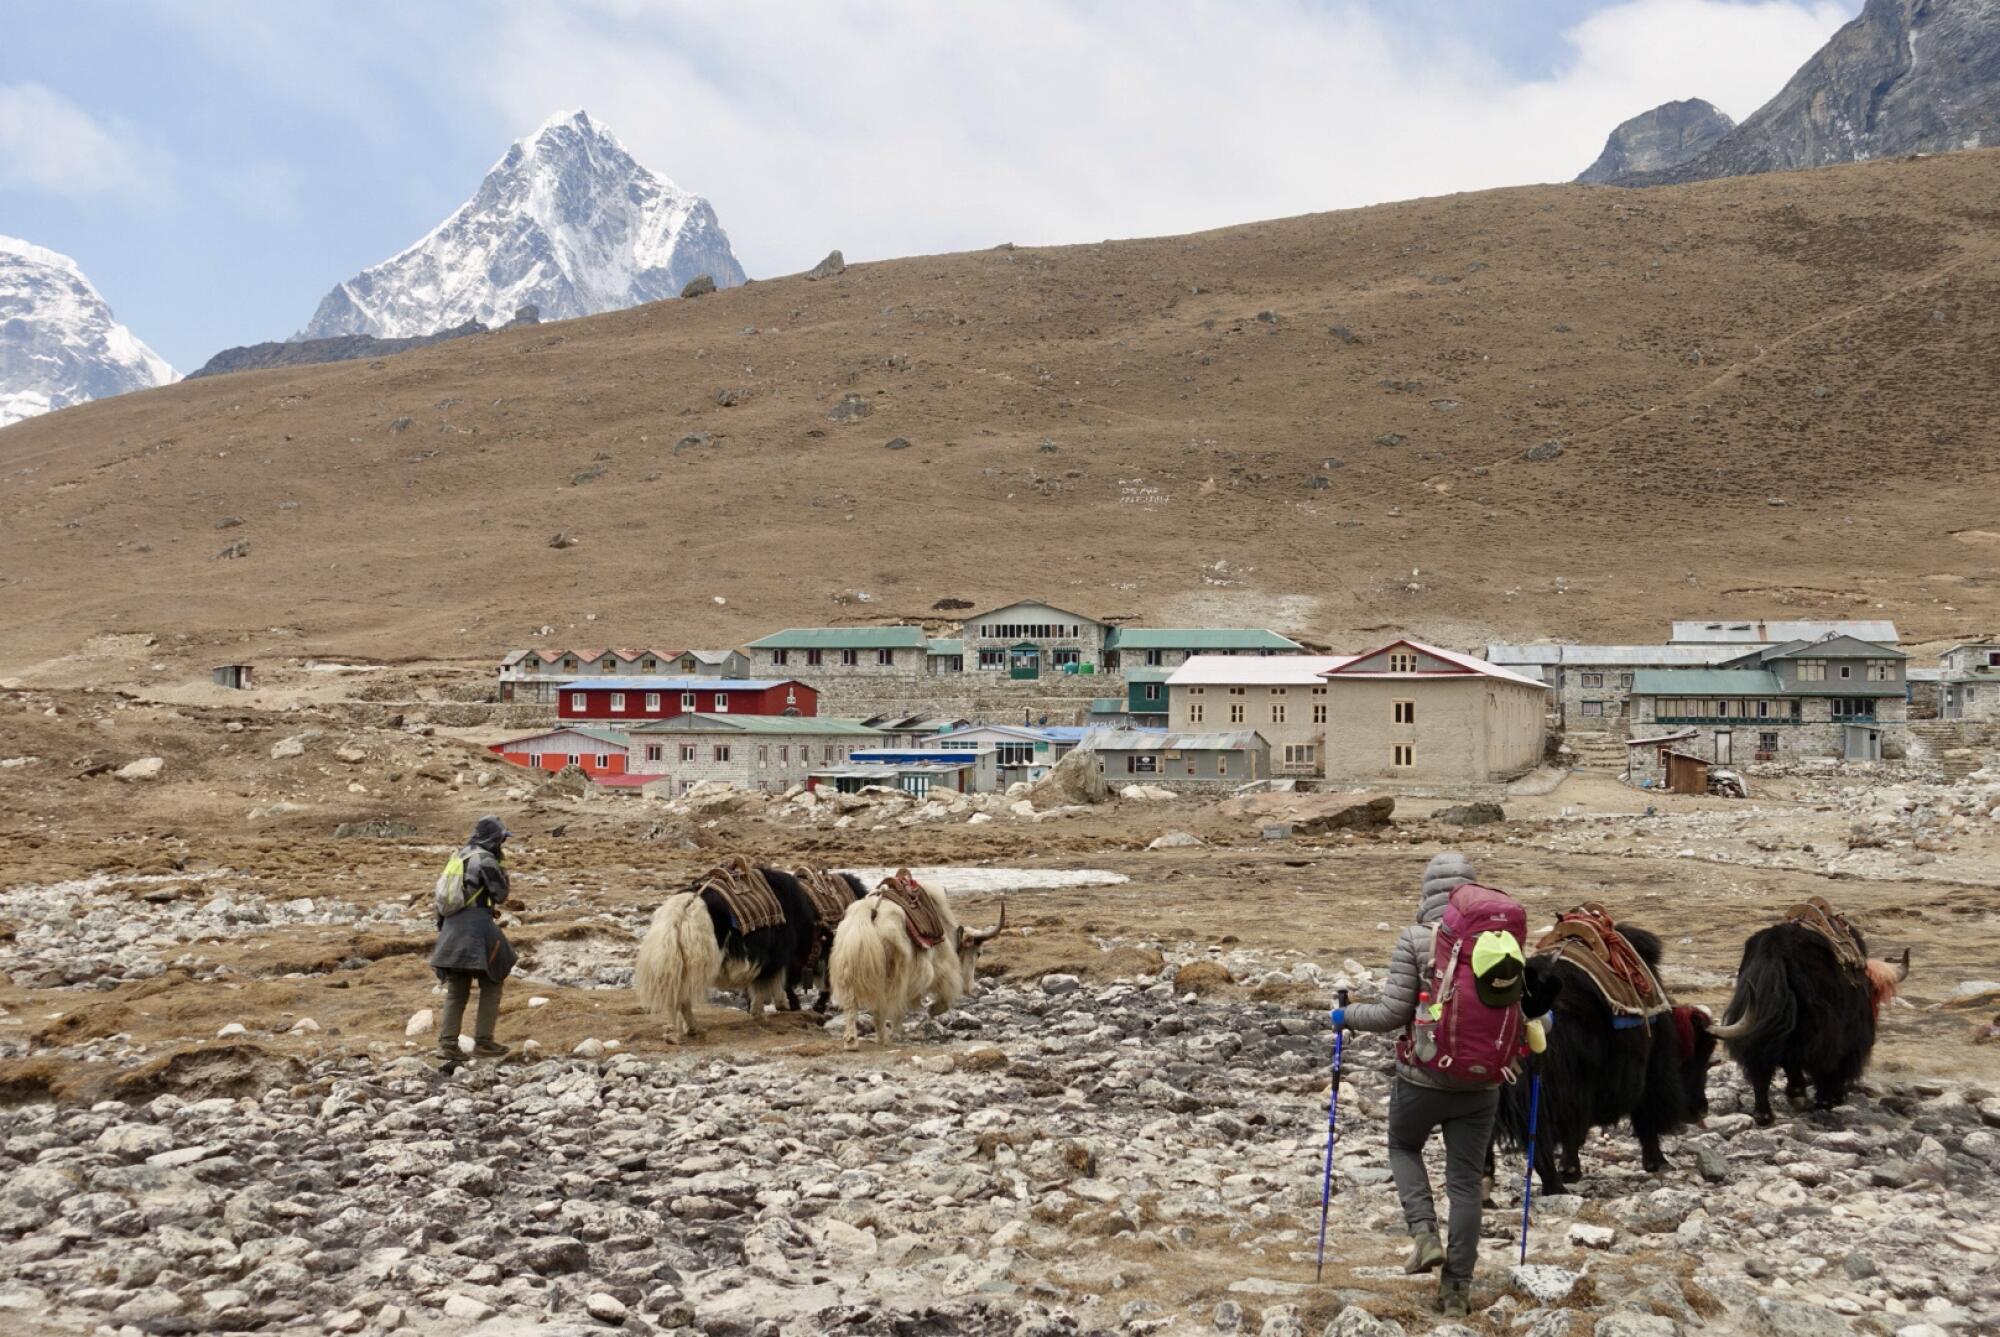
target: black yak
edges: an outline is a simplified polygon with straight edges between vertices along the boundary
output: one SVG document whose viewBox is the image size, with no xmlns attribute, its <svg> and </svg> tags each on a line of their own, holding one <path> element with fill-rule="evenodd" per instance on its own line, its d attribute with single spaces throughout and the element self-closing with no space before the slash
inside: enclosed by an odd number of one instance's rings
<svg viewBox="0 0 2000 1337">
<path fill-rule="evenodd" d="M 1796 1106 L 1804 1106 L 1810 1082 L 1815 1108 L 1825 1111 L 1839 1105 L 1867 1067 L 1875 1040 L 1879 1008 L 1896 993 L 1910 966 L 1907 948 L 1896 965 L 1868 958 L 1863 936 L 1818 899 L 1794 909 L 1785 921 L 1758 931 L 1746 942 L 1735 989 L 1721 1024 L 1713 1028 L 1754 1089 L 1754 1122 L 1765 1127 L 1774 1122 L 1769 1086 L 1779 1069 L 1786 1073 L 1786 1096 Z"/>
<path fill-rule="evenodd" d="M 1653 1173 L 1668 1165 L 1660 1144 L 1662 1136 L 1706 1117 L 1706 1079 L 1717 1045 L 1707 1015 L 1699 1008 L 1673 1007 L 1647 1020 L 1616 1014 L 1591 976 L 1578 965 L 1549 952 L 1539 952 L 1529 959 L 1530 992 L 1547 989 L 1535 977 L 1552 976 L 1561 983 L 1547 1027 L 1547 1049 L 1530 1063 L 1541 1075 L 1541 1106 L 1536 1132 L 1535 1167 L 1545 1193 L 1564 1193 L 1566 1179 L 1581 1178 L 1580 1151 L 1592 1128 L 1611 1127 L 1628 1118 L 1642 1147 L 1642 1164 Z M 1498 1133 L 1516 1147 L 1525 1139 L 1531 1083 L 1524 1079 L 1504 1089 L 1498 1120 Z M 1617 930 L 1657 979 L 1662 950 L 1656 936 L 1645 930 L 1620 924 Z"/>
<path fill-rule="evenodd" d="M 796 990 L 820 930 L 819 918 L 805 890 L 792 874 L 768 866 L 755 869 L 776 899 L 781 918 L 741 932 L 726 895 L 714 884 L 725 875 L 748 879 L 748 862 L 738 861 L 733 868 L 713 869 L 687 890 L 670 895 L 655 913 L 638 950 L 633 983 L 644 1011 L 666 1015 L 675 1034 L 695 1035 L 694 1003 L 712 988 L 745 988 L 752 1015 L 761 1016 L 766 1003 L 796 1007 Z"/>
</svg>

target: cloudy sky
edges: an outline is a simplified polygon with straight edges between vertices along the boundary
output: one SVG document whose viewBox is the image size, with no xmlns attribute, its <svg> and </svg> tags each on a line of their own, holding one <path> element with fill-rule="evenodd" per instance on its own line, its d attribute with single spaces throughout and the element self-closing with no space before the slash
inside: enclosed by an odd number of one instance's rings
<svg viewBox="0 0 2000 1337">
<path fill-rule="evenodd" d="M 1572 178 L 1619 120 L 1668 99 L 1701 95 L 1741 120 L 1861 7 L 1859 0 L 804 0 L 548 0 L 478 3 L 15 0 L 0 47 L 0 230 L 75 256 L 125 323 L 183 371 L 225 346 L 294 333 L 332 285 L 415 241 L 466 198 L 507 145 L 559 109 L 586 107 L 652 169 L 709 198 L 752 276 L 801 270 L 836 245 L 853 261 L 1016 242 L 1055 243 L 1173 232 L 1416 196 Z"/>
</svg>

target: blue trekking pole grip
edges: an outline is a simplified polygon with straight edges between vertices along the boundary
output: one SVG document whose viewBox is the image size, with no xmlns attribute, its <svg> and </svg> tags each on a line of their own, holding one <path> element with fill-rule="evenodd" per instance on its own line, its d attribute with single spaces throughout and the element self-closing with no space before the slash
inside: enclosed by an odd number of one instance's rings
<svg viewBox="0 0 2000 1337">
<path fill-rule="evenodd" d="M 1528 1233 L 1532 1202 L 1536 1134 L 1539 1106 L 1540 1072 L 1538 1068 L 1531 1076 L 1526 1143 L 1526 1153 L 1527 1165 L 1524 1177 L 1524 1190 L 1523 1213 L 1520 1243 L 1520 1262 L 1525 1264 L 1528 1246 Z"/>
<path fill-rule="evenodd" d="M 1323 1174 L 1322 1204 L 1315 1275 L 1316 1285 L 1323 1275 L 1324 1254 L 1331 1187 L 1332 1162 L 1335 1142 L 1338 1096 L 1342 1071 L 1342 1051 L 1344 1028 L 1337 1025 L 1331 1060 L 1332 1081 L 1328 1122 L 1328 1131 Z M 1337 991 L 1337 1007 L 1344 1011 L 1349 1002 L 1349 990 L 1341 989 Z"/>
</svg>

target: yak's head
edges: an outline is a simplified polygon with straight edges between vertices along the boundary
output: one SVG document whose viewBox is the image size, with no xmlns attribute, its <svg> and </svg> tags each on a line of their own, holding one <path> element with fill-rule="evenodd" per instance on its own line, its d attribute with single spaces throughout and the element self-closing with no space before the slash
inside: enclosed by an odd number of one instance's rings
<svg viewBox="0 0 2000 1337">
<path fill-rule="evenodd" d="M 1684 1117 L 1691 1123 L 1704 1120 L 1708 1112 L 1707 1081 L 1708 1071 L 1714 1064 L 1719 1040 L 1713 1029 L 1712 1017 L 1706 1008 L 1692 1006 L 1675 1006 L 1671 1011 L 1678 1048 L 1677 1072 Z"/>
<path fill-rule="evenodd" d="M 981 948 L 999 934 L 1005 927 L 1006 907 L 1004 897 L 1001 902 L 999 920 L 992 928 L 984 930 L 972 930 L 960 925 L 955 928 L 955 947 L 962 975 L 962 990 L 965 995 L 971 995 L 975 989 L 977 963 Z"/>
<path fill-rule="evenodd" d="M 1881 1006 L 1898 995 L 1901 983 L 1907 978 L 1910 967 L 1910 951 L 1906 947 L 1900 959 L 1893 963 L 1873 958 L 1866 959 L 1865 968 L 1872 1008 L 1879 1017 Z"/>
</svg>

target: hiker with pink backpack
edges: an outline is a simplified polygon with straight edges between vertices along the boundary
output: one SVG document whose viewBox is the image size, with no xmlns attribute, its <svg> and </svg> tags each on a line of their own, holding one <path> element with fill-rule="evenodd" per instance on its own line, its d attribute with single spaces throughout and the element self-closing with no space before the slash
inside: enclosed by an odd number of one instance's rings
<svg viewBox="0 0 2000 1337">
<path fill-rule="evenodd" d="M 1414 1274 L 1441 1268 L 1438 1305 L 1448 1318 L 1468 1315 L 1481 1220 L 1484 1169 L 1502 1088 L 1526 1049 L 1541 1037 L 1528 1018 L 1547 1012 L 1553 997 L 1526 998 L 1526 911 L 1506 893 L 1479 885 L 1472 864 L 1459 853 L 1435 855 L 1424 872 L 1416 922 L 1400 932 L 1379 1000 L 1337 1008 L 1328 1017 L 1334 1027 L 1373 1032 L 1400 1031 L 1387 1123 L 1390 1168 L 1414 1247 L 1405 1271 Z M 1447 1242 L 1440 1240 L 1437 1214 L 1422 1152 L 1434 1131 L 1442 1134 L 1446 1157 L 1446 1191 L 1450 1201 Z"/>
</svg>

